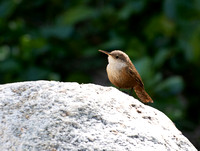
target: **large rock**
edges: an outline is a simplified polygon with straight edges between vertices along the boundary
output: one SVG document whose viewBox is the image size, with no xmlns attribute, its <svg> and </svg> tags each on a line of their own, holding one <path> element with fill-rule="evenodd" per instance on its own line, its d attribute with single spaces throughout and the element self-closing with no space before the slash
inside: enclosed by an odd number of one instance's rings
<svg viewBox="0 0 200 151">
<path fill-rule="evenodd" d="M 106 87 L 90 84 L 66 83 L 42 81 L 27 82 L 8 84 L 0 86 L 0 150 L 5 151 L 9 150 L 22 151 L 32 150 L 37 151 L 94 151 L 139 151 L 196 151 L 195 147 L 191 144 L 165 115 L 159 111 L 153 108 L 143 104 L 139 101 L 111 87 Z"/>
</svg>

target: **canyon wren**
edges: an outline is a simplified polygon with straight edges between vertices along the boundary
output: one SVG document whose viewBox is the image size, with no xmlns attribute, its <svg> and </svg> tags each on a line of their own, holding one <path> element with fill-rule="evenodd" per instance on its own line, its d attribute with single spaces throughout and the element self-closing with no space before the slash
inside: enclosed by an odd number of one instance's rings
<svg viewBox="0 0 200 151">
<path fill-rule="evenodd" d="M 135 67 L 129 58 L 127 54 L 119 50 L 115 50 L 111 52 L 107 52 L 102 50 L 99 50 L 99 51 L 108 55 L 108 64 L 106 69 L 108 77 L 108 78 L 112 84 L 119 88 L 128 89 L 134 89 L 135 92 L 138 97 L 142 102 L 146 103 L 150 102 L 153 103 L 153 101 L 149 95 L 147 93 L 144 88 L 144 85 L 140 76 Z"/>
</svg>

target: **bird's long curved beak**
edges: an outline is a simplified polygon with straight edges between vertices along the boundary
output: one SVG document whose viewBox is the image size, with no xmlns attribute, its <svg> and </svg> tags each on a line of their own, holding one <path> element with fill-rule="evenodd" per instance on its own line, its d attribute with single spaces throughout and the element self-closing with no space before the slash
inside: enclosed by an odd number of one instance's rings
<svg viewBox="0 0 200 151">
<path fill-rule="evenodd" d="M 105 54 L 110 55 L 110 53 L 102 50 L 97 50 Z"/>
</svg>

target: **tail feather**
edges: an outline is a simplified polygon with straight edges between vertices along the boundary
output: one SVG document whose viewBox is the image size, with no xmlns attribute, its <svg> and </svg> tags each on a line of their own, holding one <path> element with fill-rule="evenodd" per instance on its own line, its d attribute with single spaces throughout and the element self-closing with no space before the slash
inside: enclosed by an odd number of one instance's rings
<svg viewBox="0 0 200 151">
<path fill-rule="evenodd" d="M 144 103 L 148 103 L 149 102 L 153 103 L 153 101 L 149 95 L 147 93 L 144 88 L 145 87 L 137 86 L 133 88 L 135 89 L 134 90 L 139 99 Z"/>
</svg>

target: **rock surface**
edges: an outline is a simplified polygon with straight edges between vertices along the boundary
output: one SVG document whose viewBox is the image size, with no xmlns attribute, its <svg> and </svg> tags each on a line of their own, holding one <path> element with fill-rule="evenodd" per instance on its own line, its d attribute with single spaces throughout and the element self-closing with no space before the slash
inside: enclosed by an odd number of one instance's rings
<svg viewBox="0 0 200 151">
<path fill-rule="evenodd" d="M 126 151 L 196 151 L 195 147 L 191 144 L 165 115 L 159 111 L 140 102 L 132 97 L 127 95 L 112 87 L 106 87 L 90 84 L 67 83 L 43 81 L 37 81 L 33 82 L 26 82 L 0 85 L 0 151 L 12 150 L 19 151 L 30 151 L 28 150 L 40 151 Z"/>
</svg>

